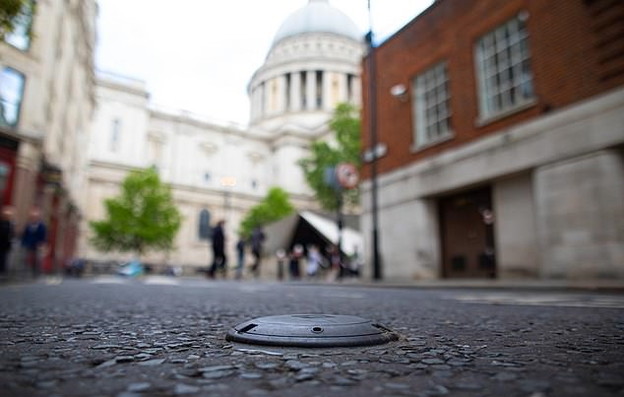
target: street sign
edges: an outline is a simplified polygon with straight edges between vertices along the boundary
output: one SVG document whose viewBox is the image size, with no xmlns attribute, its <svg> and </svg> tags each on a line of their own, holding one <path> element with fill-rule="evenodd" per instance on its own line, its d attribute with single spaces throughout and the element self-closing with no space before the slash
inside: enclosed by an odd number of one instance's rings
<svg viewBox="0 0 624 397">
<path fill-rule="evenodd" d="M 336 175 L 338 182 L 342 188 L 347 189 L 352 189 L 358 186 L 359 180 L 359 174 L 357 169 L 355 165 L 348 163 L 341 163 L 336 166 Z"/>
</svg>

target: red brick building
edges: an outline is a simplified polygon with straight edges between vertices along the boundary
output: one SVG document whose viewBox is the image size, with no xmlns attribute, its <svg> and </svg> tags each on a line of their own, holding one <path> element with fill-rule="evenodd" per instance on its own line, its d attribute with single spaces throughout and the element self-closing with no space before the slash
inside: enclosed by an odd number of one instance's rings
<svg viewBox="0 0 624 397">
<path fill-rule="evenodd" d="M 457 277 L 624 278 L 624 22 L 624 2 L 615 0 L 440 0 L 375 49 L 376 139 L 388 152 L 377 161 L 378 177 L 380 248 L 385 278 L 399 279 Z M 371 148 L 369 58 L 364 60 L 364 148 Z M 365 167 L 363 230 L 371 247 L 370 167 Z"/>
</svg>

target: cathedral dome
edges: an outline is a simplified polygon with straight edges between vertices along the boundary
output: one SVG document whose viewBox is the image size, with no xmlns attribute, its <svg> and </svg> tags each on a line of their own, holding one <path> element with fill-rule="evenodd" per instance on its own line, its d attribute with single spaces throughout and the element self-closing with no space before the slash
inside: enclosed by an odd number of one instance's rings
<svg viewBox="0 0 624 397">
<path fill-rule="evenodd" d="M 274 38 L 273 45 L 285 38 L 306 33 L 329 33 L 348 37 L 358 41 L 362 40 L 363 35 L 353 21 L 341 11 L 331 6 L 327 0 L 309 0 L 307 5 L 292 13 L 282 24 L 278 30 Z"/>
</svg>

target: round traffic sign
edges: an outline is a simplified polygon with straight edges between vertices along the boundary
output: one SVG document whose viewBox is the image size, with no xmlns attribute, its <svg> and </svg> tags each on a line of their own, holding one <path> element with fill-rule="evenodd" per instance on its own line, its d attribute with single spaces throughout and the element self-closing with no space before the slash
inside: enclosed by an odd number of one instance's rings
<svg viewBox="0 0 624 397">
<path fill-rule="evenodd" d="M 338 182 L 340 186 L 346 189 L 352 189 L 356 187 L 359 182 L 359 174 L 355 165 L 348 163 L 341 163 L 336 166 L 336 175 Z"/>
</svg>

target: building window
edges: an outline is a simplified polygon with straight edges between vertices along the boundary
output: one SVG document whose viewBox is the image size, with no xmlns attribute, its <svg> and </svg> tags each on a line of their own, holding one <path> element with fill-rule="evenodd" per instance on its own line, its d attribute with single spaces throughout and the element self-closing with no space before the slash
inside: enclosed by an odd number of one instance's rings
<svg viewBox="0 0 624 397">
<path fill-rule="evenodd" d="M 530 56 L 528 46 L 528 35 L 526 27 L 527 13 L 521 13 L 511 20 L 482 37 L 476 44 L 476 59 L 479 83 L 480 113 L 482 120 L 516 109 L 533 101 L 534 95 L 530 65 Z"/>
<path fill-rule="evenodd" d="M 21 72 L 9 67 L 5 67 L 0 74 L 0 126 L 16 127 L 19 122 L 20 112 L 24 91 L 25 81 L 25 77 Z"/>
<path fill-rule="evenodd" d="M 120 137 L 121 133 L 121 121 L 118 119 L 114 119 L 112 123 L 111 130 L 109 145 L 109 150 L 113 152 L 117 152 L 119 148 Z"/>
<path fill-rule="evenodd" d="M 202 209 L 199 214 L 198 225 L 198 236 L 200 240 L 209 240 L 211 237 L 211 231 L 210 222 L 211 216 L 210 212 L 206 209 Z"/>
<path fill-rule="evenodd" d="M 446 62 L 437 65 L 429 69 L 415 78 L 413 82 L 414 103 L 415 139 L 415 144 L 416 148 L 432 144 L 446 139 L 452 135 L 450 119 L 451 118 L 450 97 Z"/>
<path fill-rule="evenodd" d="M 24 2 L 21 12 L 14 18 L 14 30 L 6 36 L 4 41 L 18 49 L 24 51 L 28 50 L 30 46 L 30 34 L 32 26 L 34 4 L 34 0 Z"/>
<path fill-rule="evenodd" d="M 0 198 L 2 201 L 0 204 L 4 205 L 5 204 L 4 195 L 5 197 L 5 192 L 8 186 L 8 181 L 10 174 L 11 168 L 10 164 L 0 161 Z"/>
</svg>

